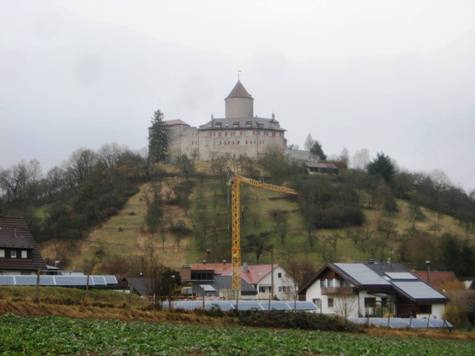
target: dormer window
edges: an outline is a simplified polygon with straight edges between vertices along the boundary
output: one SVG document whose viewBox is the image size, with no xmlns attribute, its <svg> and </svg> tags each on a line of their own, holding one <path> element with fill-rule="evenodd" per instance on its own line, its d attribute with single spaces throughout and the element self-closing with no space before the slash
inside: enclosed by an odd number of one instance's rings
<svg viewBox="0 0 475 356">
<path fill-rule="evenodd" d="M 17 258 L 17 251 L 15 250 L 11 250 L 10 253 L 10 258 Z"/>
<path fill-rule="evenodd" d="M 0 258 L 5 258 L 5 249 L 0 249 Z"/>
<path fill-rule="evenodd" d="M 247 127 L 252 127 L 252 121 L 247 121 L 246 124 Z"/>
<path fill-rule="evenodd" d="M 240 124 L 238 121 L 234 121 L 236 122 L 233 122 L 233 127 L 238 128 L 239 128 Z"/>
<path fill-rule="evenodd" d="M 218 123 L 215 123 L 215 127 L 221 128 L 222 127 L 222 123 L 218 122 L 220 123 L 216 122 Z"/>
<path fill-rule="evenodd" d="M 23 259 L 27 259 L 28 257 L 28 251 L 26 250 L 21 250 L 21 258 Z"/>
</svg>

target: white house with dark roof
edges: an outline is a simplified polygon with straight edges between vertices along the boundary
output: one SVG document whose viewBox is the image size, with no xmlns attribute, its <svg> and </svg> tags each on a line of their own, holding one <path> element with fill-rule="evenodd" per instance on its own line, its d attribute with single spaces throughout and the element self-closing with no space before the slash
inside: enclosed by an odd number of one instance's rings
<svg viewBox="0 0 475 356">
<path fill-rule="evenodd" d="M 329 263 L 320 270 L 315 277 L 302 287 L 299 292 L 308 301 L 315 302 L 320 313 L 327 314 L 336 314 L 348 318 L 385 316 L 389 314 L 398 317 L 426 317 L 442 319 L 448 299 L 445 295 L 424 282 L 402 265 L 389 263 Z"/>
<path fill-rule="evenodd" d="M 168 127 L 169 137 L 169 157 L 173 161 L 182 155 L 206 161 L 216 156 L 225 155 L 236 158 L 242 155 L 252 158 L 257 157 L 271 147 L 284 152 L 286 147 L 285 131 L 276 119 L 273 113 L 270 118 L 259 117 L 254 115 L 254 99 L 245 88 L 239 79 L 225 100 L 225 118 L 216 118 L 212 115 L 210 121 L 196 128 L 189 125 L 181 120 L 175 120 L 165 121 Z"/>
</svg>

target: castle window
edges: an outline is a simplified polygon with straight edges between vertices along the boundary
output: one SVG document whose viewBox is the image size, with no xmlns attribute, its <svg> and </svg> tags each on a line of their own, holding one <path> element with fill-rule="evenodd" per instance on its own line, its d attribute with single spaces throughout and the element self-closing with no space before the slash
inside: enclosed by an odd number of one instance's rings
<svg viewBox="0 0 475 356">
<path fill-rule="evenodd" d="M 239 139 L 237 142 L 238 146 L 240 143 Z"/>
<path fill-rule="evenodd" d="M 275 136 L 275 132 L 272 132 L 272 136 Z"/>
</svg>

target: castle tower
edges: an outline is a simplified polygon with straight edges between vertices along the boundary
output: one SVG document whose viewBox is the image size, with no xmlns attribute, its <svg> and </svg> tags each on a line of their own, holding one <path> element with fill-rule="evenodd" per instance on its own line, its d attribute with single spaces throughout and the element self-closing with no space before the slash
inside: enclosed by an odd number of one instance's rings
<svg viewBox="0 0 475 356">
<path fill-rule="evenodd" d="M 225 99 L 225 118 L 253 118 L 253 98 L 244 87 L 239 79 L 230 93 Z"/>
</svg>

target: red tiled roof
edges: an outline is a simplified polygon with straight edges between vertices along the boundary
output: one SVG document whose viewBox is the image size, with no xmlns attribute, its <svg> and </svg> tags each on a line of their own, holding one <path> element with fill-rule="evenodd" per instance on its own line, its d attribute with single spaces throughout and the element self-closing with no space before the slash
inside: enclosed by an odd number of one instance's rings
<svg viewBox="0 0 475 356">
<path fill-rule="evenodd" d="M 246 272 L 244 269 L 244 265 L 241 271 L 241 277 L 247 282 L 251 284 L 256 284 L 271 272 L 271 264 L 262 264 L 258 265 L 247 265 Z M 232 275 L 232 263 L 198 263 L 194 264 L 191 264 L 191 270 L 213 270 L 216 275 L 227 276 Z M 274 270 L 279 266 L 274 263 Z"/>
<path fill-rule="evenodd" d="M 230 93 L 226 98 L 226 99 L 231 98 L 246 98 L 253 99 L 252 97 L 245 88 L 239 80 L 238 80 L 234 87 L 233 88 Z"/>
<path fill-rule="evenodd" d="M 450 283 L 461 283 L 457 278 L 454 272 L 450 271 L 430 271 L 430 281 L 427 280 L 428 275 L 427 271 L 414 271 L 413 273 L 420 279 L 432 286 L 436 288 L 441 289 L 445 284 Z"/>
</svg>

